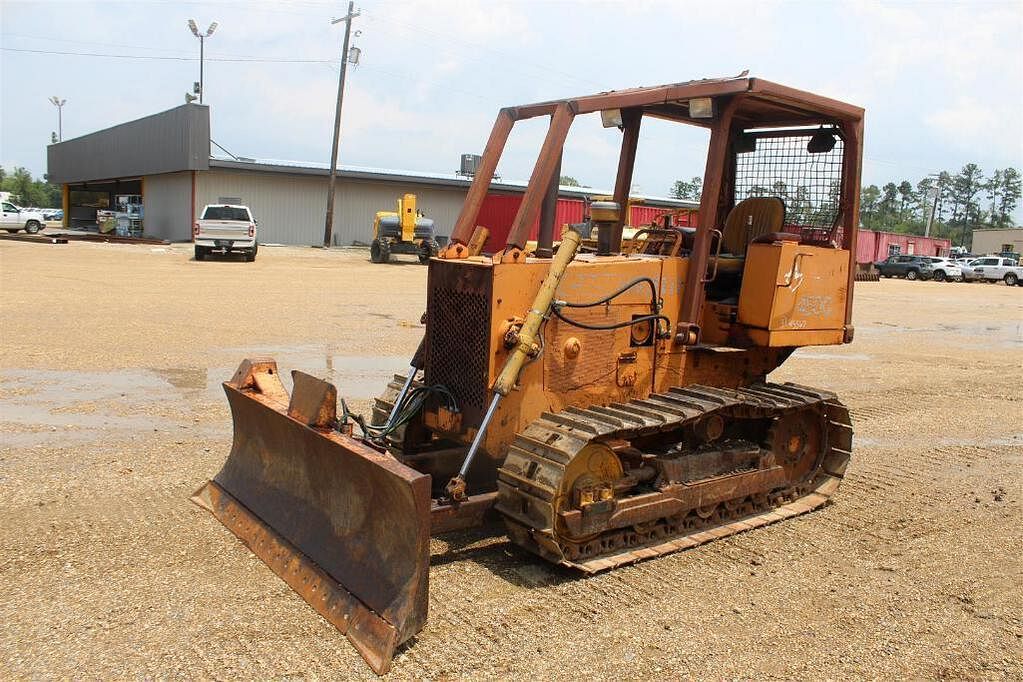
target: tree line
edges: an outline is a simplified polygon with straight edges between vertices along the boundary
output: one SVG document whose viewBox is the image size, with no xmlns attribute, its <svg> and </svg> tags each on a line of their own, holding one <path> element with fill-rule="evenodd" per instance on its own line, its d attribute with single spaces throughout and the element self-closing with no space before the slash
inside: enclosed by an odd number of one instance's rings
<svg viewBox="0 0 1023 682">
<path fill-rule="evenodd" d="M 30 171 L 22 167 L 15 167 L 13 171 L 9 173 L 2 167 L 0 167 L 0 190 L 11 193 L 11 200 L 20 206 L 45 208 L 58 207 L 62 206 L 62 194 L 60 186 L 49 182 L 45 179 L 34 179 Z"/>
<path fill-rule="evenodd" d="M 861 188 L 861 222 L 866 228 L 922 235 L 931 216 L 931 235 L 951 239 L 955 244 L 964 245 L 970 242 L 969 238 L 975 228 L 1003 228 L 1013 226 L 1013 214 L 1021 202 L 1021 171 L 1012 167 L 995 170 L 987 177 L 976 163 L 968 163 L 957 172 L 946 171 L 924 177 L 914 184 L 907 180 L 887 183 L 881 186 L 869 185 Z"/>
<path fill-rule="evenodd" d="M 946 171 L 924 177 L 915 183 L 905 180 L 878 185 L 871 184 L 861 188 L 860 220 L 863 227 L 874 230 L 922 235 L 932 214 L 930 235 L 947 238 L 961 246 L 969 242 L 973 229 L 982 227 L 1001 228 L 1013 226 L 1013 215 L 1021 202 L 1021 173 L 1015 168 L 996 169 L 987 177 L 976 163 L 969 163 L 957 172 Z M 812 211 L 820 211 L 824 206 L 812 207 L 805 202 L 806 188 L 789 187 L 779 181 L 769 188 L 761 188 L 766 196 L 780 196 L 785 199 L 788 216 L 793 222 L 812 221 Z M 689 180 L 676 180 L 669 191 L 671 198 L 699 202 L 702 192 L 702 178 L 694 177 Z"/>
</svg>

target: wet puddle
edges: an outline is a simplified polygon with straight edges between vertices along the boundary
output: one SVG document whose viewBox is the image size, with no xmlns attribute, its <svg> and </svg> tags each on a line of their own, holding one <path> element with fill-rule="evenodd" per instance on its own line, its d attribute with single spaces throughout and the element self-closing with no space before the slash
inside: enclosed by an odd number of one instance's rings
<svg viewBox="0 0 1023 682">
<path fill-rule="evenodd" d="M 271 357 L 276 360 L 284 383 L 289 390 L 292 384 L 291 371 L 298 370 L 325 379 L 336 386 L 340 396 L 357 400 L 372 399 L 381 393 L 394 374 L 407 375 L 410 357 L 404 356 L 350 356 L 327 351 L 321 346 L 293 346 L 286 347 L 227 348 L 220 351 L 229 357 L 238 358 L 237 362 L 246 357 Z M 237 364 L 208 370 L 207 390 L 221 394 L 221 383 L 229 379 L 237 368 Z"/>
<path fill-rule="evenodd" d="M 101 372 L 14 369 L 0 371 L 0 447 L 26 447 L 54 442 L 67 443 L 95 440 L 112 432 L 133 433 L 197 428 L 191 423 L 194 407 L 224 399 L 221 383 L 231 378 L 237 366 L 189 367 L 130 369 Z M 381 393 L 393 374 L 407 372 L 409 358 L 394 356 L 347 356 L 325 353 L 321 346 L 316 353 L 306 349 L 245 349 L 224 351 L 238 357 L 269 356 L 276 358 L 286 387 L 292 388 L 291 370 L 300 370 L 334 383 L 343 397 L 359 400 L 371 399 Z"/>
</svg>

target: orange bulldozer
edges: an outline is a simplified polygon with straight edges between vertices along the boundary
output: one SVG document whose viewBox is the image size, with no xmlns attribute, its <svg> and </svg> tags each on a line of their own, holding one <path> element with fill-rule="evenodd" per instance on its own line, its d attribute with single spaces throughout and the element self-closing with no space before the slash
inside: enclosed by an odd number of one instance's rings
<svg viewBox="0 0 1023 682">
<path fill-rule="evenodd" d="M 820 508 L 836 492 L 850 458 L 853 433 L 847 408 L 829 391 L 766 379 L 798 347 L 850 343 L 864 121 L 862 108 L 744 75 L 633 89 L 501 109 L 447 247 L 430 260 L 424 337 L 406 375 L 392 379 L 367 420 L 340 412 L 335 386 L 295 370 L 289 394 L 272 359 L 248 359 L 224 386 L 234 418 L 233 447 L 223 468 L 194 497 L 317 611 L 347 636 L 376 673 L 388 671 L 394 651 L 427 624 L 430 536 L 475 526 L 490 514 L 503 520 L 509 540 L 547 561 L 590 573 L 652 558 Z M 709 129 L 709 145 L 697 228 L 647 228 L 623 241 L 622 232 L 642 123 L 650 117 Z M 574 119 L 596 115 L 621 146 L 613 199 L 591 207 L 596 250 L 583 253 L 575 229 L 555 235 L 555 206 L 562 151 Z M 489 231 L 476 220 L 514 123 L 547 116 L 550 125 L 506 243 L 498 253 L 481 253 Z M 532 228 L 539 223 L 536 251 L 524 250 Z"/>
</svg>

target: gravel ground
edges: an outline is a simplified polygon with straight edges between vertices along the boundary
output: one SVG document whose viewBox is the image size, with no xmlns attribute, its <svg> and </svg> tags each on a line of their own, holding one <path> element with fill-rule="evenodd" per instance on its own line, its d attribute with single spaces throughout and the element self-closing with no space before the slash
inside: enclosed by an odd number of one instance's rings
<svg viewBox="0 0 1023 682">
<path fill-rule="evenodd" d="M 230 445 L 230 418 L 219 385 L 246 355 L 274 355 L 285 369 L 300 368 L 331 378 L 361 409 L 414 351 L 425 301 L 425 269 L 415 264 L 371 265 L 364 251 L 262 248 L 257 262 L 193 262 L 186 244 L 162 247 L 74 243 L 58 246 L 0 242 L 0 541 L 0 678 L 373 678 L 352 647 L 213 519 L 189 503 L 188 495 L 221 467 Z M 825 510 L 674 555 L 588 578 L 558 570 L 480 532 L 433 542 L 429 625 L 397 658 L 391 678 L 528 677 L 543 679 L 685 677 L 708 678 L 1023 678 L 1023 528 L 1020 503 L 1023 492 L 1023 289 L 994 285 L 887 281 L 857 285 L 856 340 L 851 346 L 800 351 L 771 377 L 833 389 L 851 407 L 856 433 L 855 455 L 842 488 Z"/>
</svg>

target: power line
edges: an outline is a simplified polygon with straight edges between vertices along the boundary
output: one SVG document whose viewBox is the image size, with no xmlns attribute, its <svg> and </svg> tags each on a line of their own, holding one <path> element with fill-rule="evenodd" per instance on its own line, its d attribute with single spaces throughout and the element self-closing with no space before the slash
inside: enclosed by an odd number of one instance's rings
<svg viewBox="0 0 1023 682">
<path fill-rule="evenodd" d="M 51 36 L 45 36 L 11 33 L 1 33 L 0 37 L 21 40 L 42 41 L 54 43 L 68 43 L 80 45 L 90 45 L 108 48 L 137 49 L 152 52 L 176 52 L 186 54 L 181 50 L 166 49 L 152 46 L 132 45 L 97 41 L 79 40 L 64 38 L 55 38 Z M 230 55 L 233 56 L 246 56 L 244 55 Z M 187 54 L 191 54 L 190 50 Z"/>
<path fill-rule="evenodd" d="M 70 56 L 79 56 L 124 59 L 149 60 L 180 61 L 198 61 L 198 57 L 118 54 L 57 51 L 2 47 L 0 50 L 11 52 Z M 277 63 L 321 63 L 332 64 L 337 60 L 331 59 L 308 59 L 241 57 L 208 57 L 206 61 L 230 62 Z"/>
<path fill-rule="evenodd" d="M 41 41 L 55 43 L 67 43 L 79 45 L 96 46 L 109 49 L 114 48 L 133 50 L 141 50 L 149 52 L 161 52 L 168 56 L 180 55 L 184 56 L 191 55 L 192 51 L 187 51 L 148 46 L 115 43 L 50 37 L 11 33 L 1 33 L 0 37 L 21 40 Z M 222 58 L 232 57 L 236 58 L 265 59 L 269 58 L 251 55 L 220 53 Z"/>
</svg>

